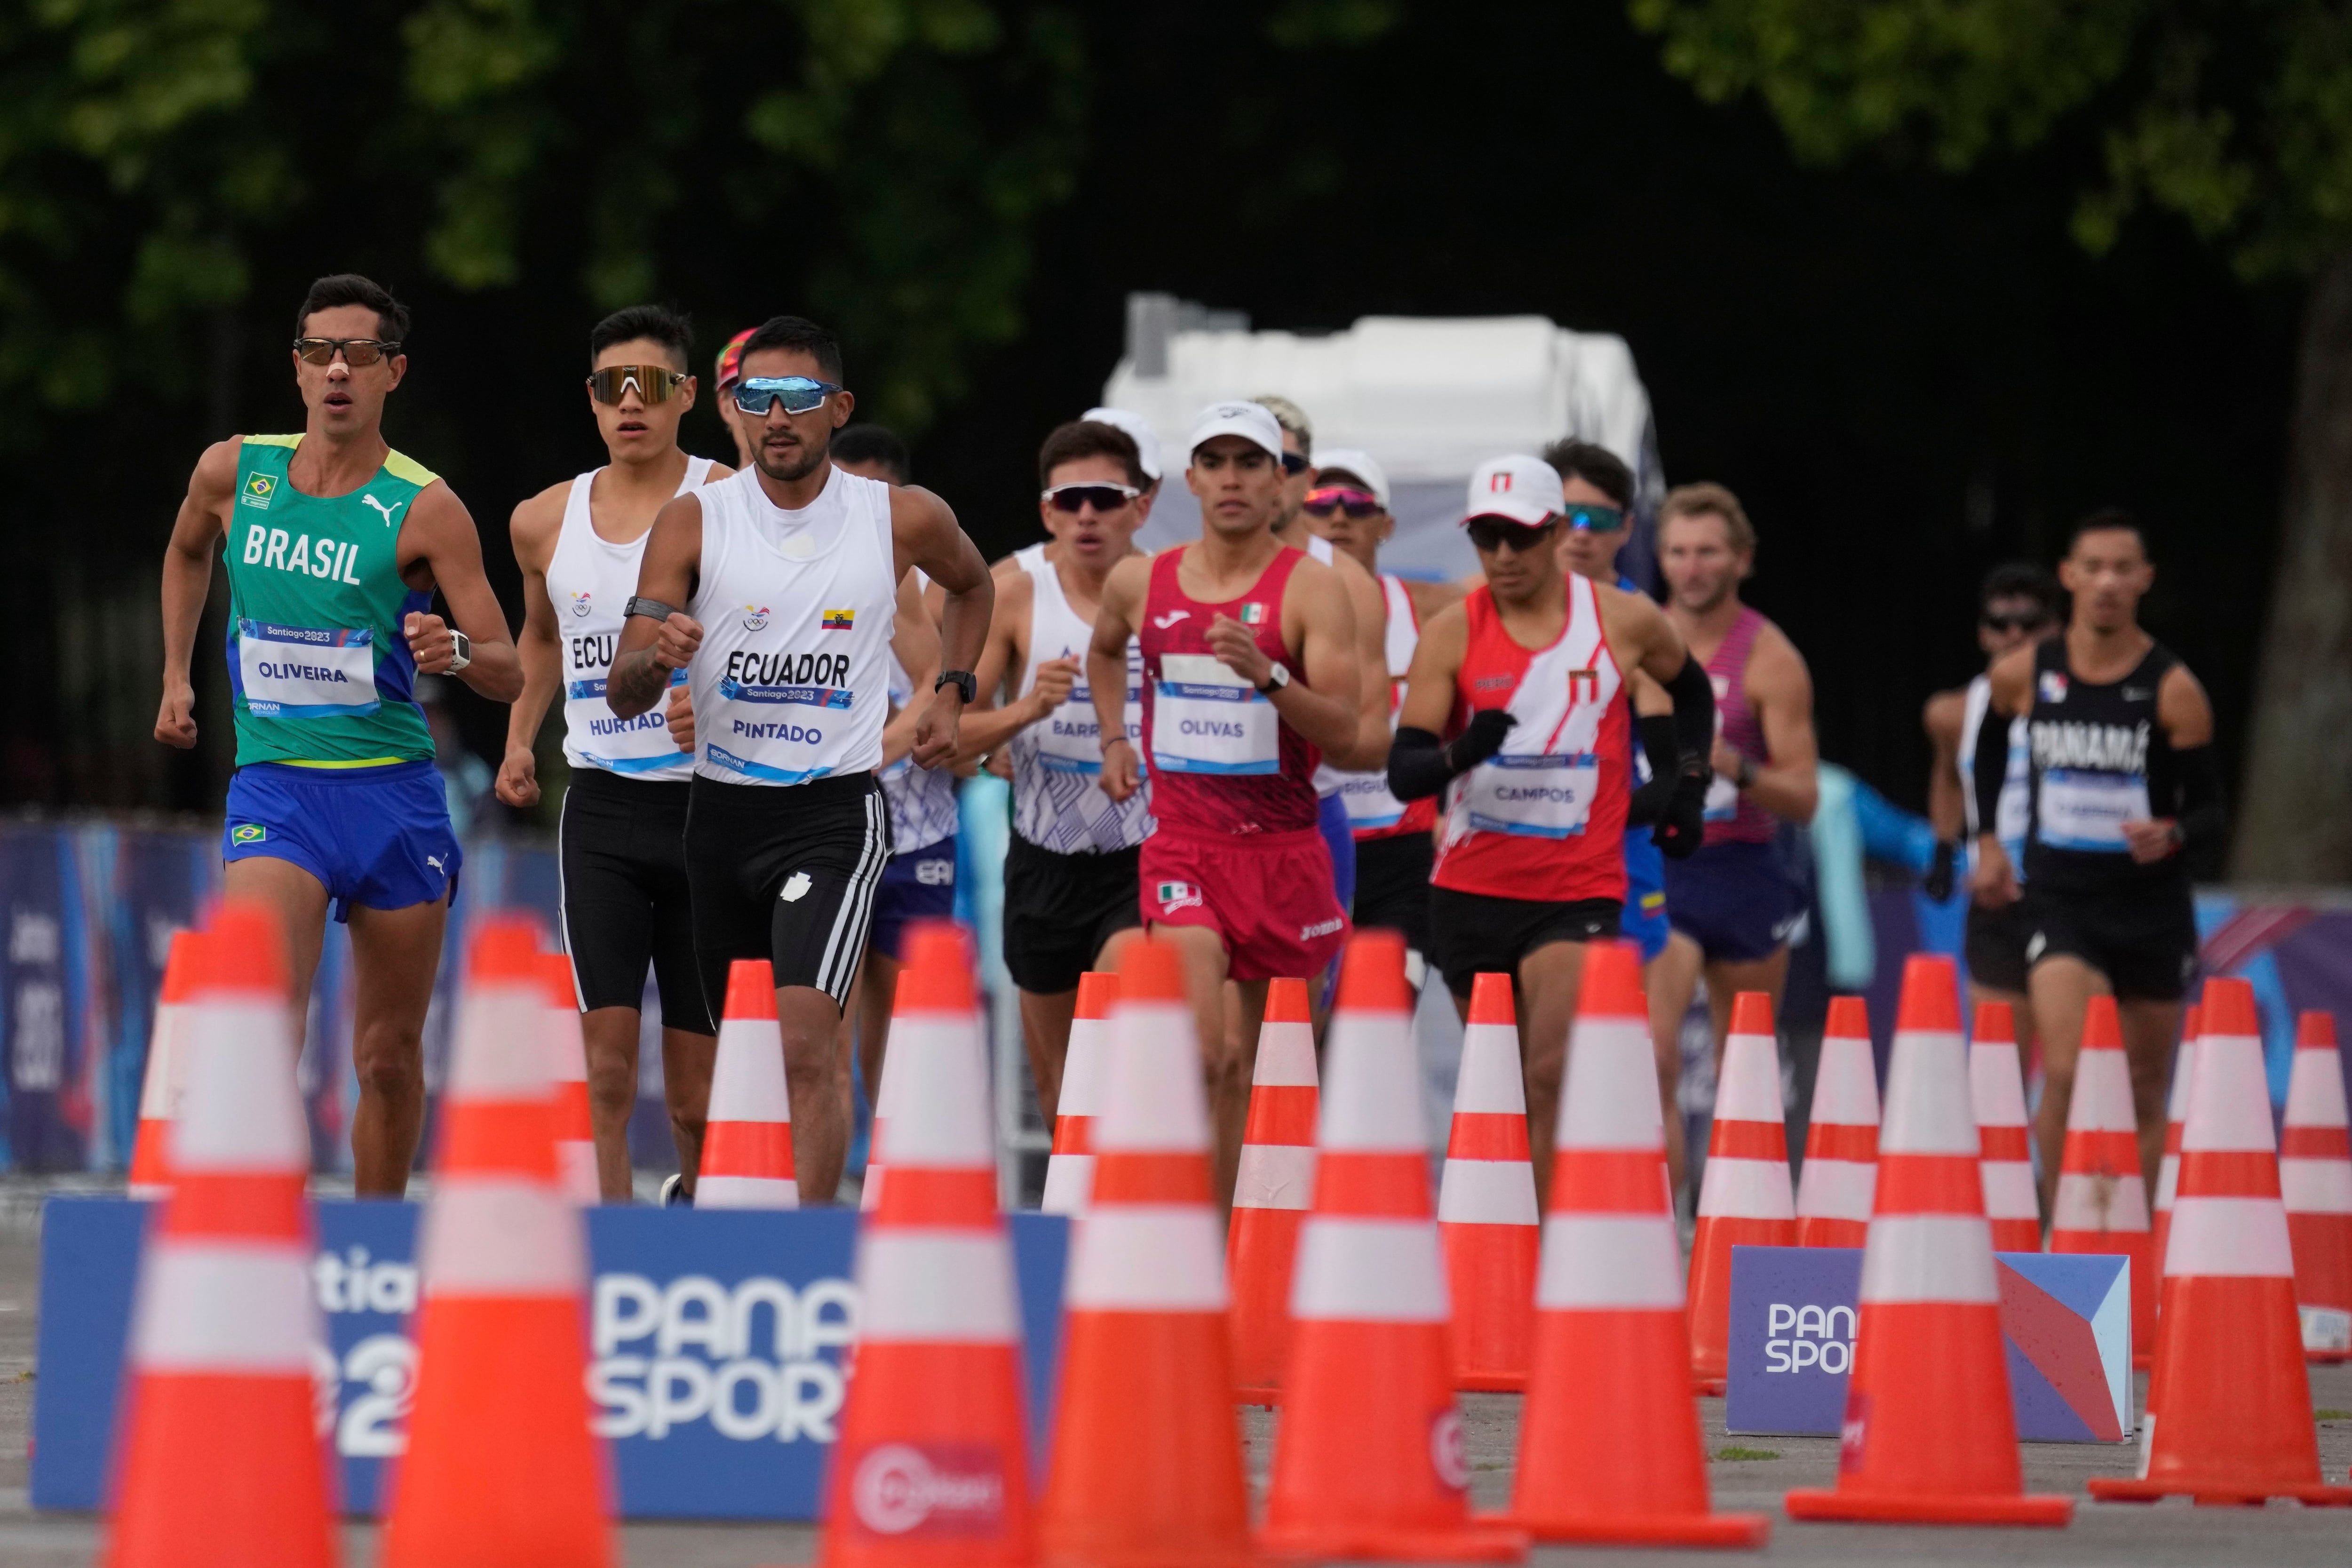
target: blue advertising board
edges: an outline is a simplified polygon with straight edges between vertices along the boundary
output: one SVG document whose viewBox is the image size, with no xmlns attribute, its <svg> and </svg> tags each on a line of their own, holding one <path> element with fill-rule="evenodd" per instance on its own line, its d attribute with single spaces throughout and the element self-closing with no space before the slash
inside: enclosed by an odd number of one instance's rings
<svg viewBox="0 0 2352 1568">
<path fill-rule="evenodd" d="M 2128 1259 L 2120 1256 L 1996 1253 L 2002 1335 L 2019 1437 L 2029 1442 L 2127 1441 L 2133 1431 Z M 1836 1436 L 1842 1428 L 1857 1319 L 1862 1249 L 1735 1247 L 1732 1258 L 1726 1430 L 1740 1434 Z"/>
<path fill-rule="evenodd" d="M 589 1209 L 588 1379 L 597 1431 L 611 1444 L 621 1514 L 636 1518 L 814 1519 L 858 1319 L 852 1269 L 856 1215 L 842 1209 L 721 1212 L 611 1206 Z M 37 1508 L 89 1510 L 101 1505 L 121 1391 L 121 1371 L 148 1205 L 122 1198 L 51 1199 L 45 1213 L 31 1500 Z M 386 1462 L 401 1453 L 416 1358 L 407 1326 L 417 1295 L 415 1204 L 325 1201 L 316 1205 L 320 1236 L 312 1278 L 328 1341 L 318 1355 L 320 1382 L 336 1389 L 333 1436 L 349 1512 L 376 1511 Z M 1041 1479 L 1058 1352 L 1067 1221 L 1022 1213 L 1009 1217 L 1026 1346 L 1033 1471 Z"/>
</svg>

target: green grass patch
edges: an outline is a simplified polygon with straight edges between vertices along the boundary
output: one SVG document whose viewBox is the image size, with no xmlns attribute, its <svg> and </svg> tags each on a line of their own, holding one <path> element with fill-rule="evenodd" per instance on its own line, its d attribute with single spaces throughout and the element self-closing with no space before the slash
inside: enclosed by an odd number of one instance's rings
<svg viewBox="0 0 2352 1568">
<path fill-rule="evenodd" d="M 1781 1457 L 1779 1451 L 1768 1449 L 1748 1447 L 1733 1445 L 1718 1449 L 1714 1456 L 1716 1459 L 1725 1461 L 1746 1461 L 1774 1460 Z"/>
<path fill-rule="evenodd" d="M 2330 1408 L 2321 1408 L 2315 1411 L 2315 1419 L 2320 1421 L 2340 1420 L 2352 1419 L 2352 1410 Z"/>
</svg>

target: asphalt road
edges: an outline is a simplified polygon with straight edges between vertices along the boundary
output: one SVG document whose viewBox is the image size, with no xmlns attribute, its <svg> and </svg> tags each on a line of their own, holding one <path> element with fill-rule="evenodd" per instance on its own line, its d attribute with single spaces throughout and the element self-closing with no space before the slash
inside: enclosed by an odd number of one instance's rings
<svg viewBox="0 0 2352 1568">
<path fill-rule="evenodd" d="M 2074 1523 L 2063 1531 L 1972 1530 L 1795 1523 L 1778 1514 L 1781 1494 L 1791 1487 L 1832 1485 L 1837 1458 L 1833 1438 L 1741 1438 L 1740 1450 L 1771 1457 L 1711 1462 L 1711 1480 L 1718 1510 L 1766 1511 L 1776 1519 L 1770 1545 L 1756 1558 L 1776 1564 L 1908 1563 L 1944 1565 L 2066 1564 L 2073 1568 L 2201 1568 L 2219 1563 L 2261 1563 L 2265 1568 L 2340 1568 L 2352 1561 L 2352 1510 L 2315 1510 L 2278 1503 L 2263 1510 L 2196 1510 L 2179 1502 L 2149 1507 L 2094 1504 L 2083 1493 L 2088 1478 L 2133 1473 L 2136 1453 L 2128 1447 L 2027 1444 L 2022 1451 L 2029 1489 L 2068 1493 L 2079 1499 Z M 89 1516 L 37 1514 L 26 1503 L 26 1455 L 35 1378 L 37 1243 L 26 1230 L 0 1233 L 0 1568 L 80 1568 L 96 1557 L 101 1525 Z M 638 1523 L 621 1530 L 626 1562 L 638 1568 L 740 1568 L 814 1561 L 815 1534 L 809 1527 Z M 1510 1490 L 1518 1403 L 1515 1396 L 1471 1395 L 1464 1400 L 1474 1493 L 1481 1508 L 1499 1508 Z M 2315 1405 L 2341 1416 L 2319 1422 L 2319 1449 L 2326 1477 L 2340 1484 L 2352 1459 L 2352 1367 L 2314 1370 Z M 1534 1563 L 1639 1564 L 1648 1568 L 1726 1562 L 1724 1553 L 1544 1550 L 1533 1554 Z M 1262 1490 L 1271 1456 L 1273 1417 L 1252 1410 L 1242 1416 L 1254 1483 Z M 346 1563 L 366 1568 L 375 1556 L 373 1527 L 348 1529 Z M 1721 1400 L 1702 1400 L 1710 1455 L 1725 1450 Z"/>
</svg>

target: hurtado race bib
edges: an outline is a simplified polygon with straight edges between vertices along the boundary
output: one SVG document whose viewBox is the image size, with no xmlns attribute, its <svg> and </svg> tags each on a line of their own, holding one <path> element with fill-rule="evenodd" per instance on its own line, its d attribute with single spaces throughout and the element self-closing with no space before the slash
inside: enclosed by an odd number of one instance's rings
<svg viewBox="0 0 2352 1568">
<path fill-rule="evenodd" d="M 321 628 L 290 626 L 242 618 L 238 624 L 239 673 L 248 711 L 257 719 L 306 720 L 372 714 L 378 710 L 373 630 L 365 628 Z"/>
<path fill-rule="evenodd" d="M 1156 689 L 1151 750 L 1153 765 L 1168 772 L 1238 775 L 1274 774 L 1279 771 L 1279 717 L 1271 702 L 1213 656 L 1171 653 L 1160 658 L 1160 678 Z"/>
</svg>

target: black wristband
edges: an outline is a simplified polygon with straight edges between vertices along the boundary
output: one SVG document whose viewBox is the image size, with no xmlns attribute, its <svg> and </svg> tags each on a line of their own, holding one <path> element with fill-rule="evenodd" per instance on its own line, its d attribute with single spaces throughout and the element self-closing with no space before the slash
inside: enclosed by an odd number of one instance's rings
<svg viewBox="0 0 2352 1568">
<path fill-rule="evenodd" d="M 935 693 L 946 685 L 954 684 L 959 690 L 963 703 L 968 706 L 975 701 L 977 690 L 976 676 L 972 672 L 955 670 L 943 670 L 935 680 L 933 689 Z"/>
<path fill-rule="evenodd" d="M 676 607 L 660 601 L 633 595 L 627 601 L 625 609 L 625 619 L 635 616 L 641 616 L 664 623 L 671 615 L 683 613 Z"/>
</svg>

